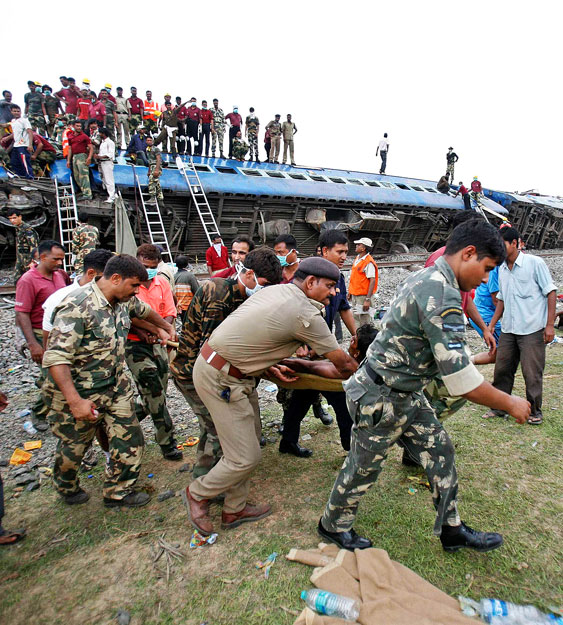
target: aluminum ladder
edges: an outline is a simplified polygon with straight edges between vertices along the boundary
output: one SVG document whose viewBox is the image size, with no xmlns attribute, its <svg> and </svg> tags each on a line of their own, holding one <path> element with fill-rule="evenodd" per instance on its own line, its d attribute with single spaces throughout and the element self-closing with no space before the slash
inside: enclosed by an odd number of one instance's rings
<svg viewBox="0 0 563 625">
<path fill-rule="evenodd" d="M 186 181 L 201 222 L 210 245 L 212 245 L 212 240 L 214 236 L 221 236 L 214 216 L 212 212 L 197 171 L 195 168 L 192 157 L 189 158 L 189 163 L 185 163 L 179 156 L 176 159 L 176 164 L 178 169 L 183 175 Z"/>
<path fill-rule="evenodd" d="M 74 263 L 72 249 L 72 245 L 73 233 L 78 223 L 78 218 L 73 181 L 71 176 L 69 185 L 60 184 L 57 178 L 55 178 L 56 199 L 58 216 L 60 239 L 65 251 L 63 267 L 68 274 L 73 267 Z"/>
<path fill-rule="evenodd" d="M 139 195 L 151 243 L 162 248 L 162 258 L 165 263 L 172 263 L 173 261 L 159 206 L 157 198 L 151 198 L 142 188 L 134 164 L 133 167 L 135 182 Z"/>
</svg>

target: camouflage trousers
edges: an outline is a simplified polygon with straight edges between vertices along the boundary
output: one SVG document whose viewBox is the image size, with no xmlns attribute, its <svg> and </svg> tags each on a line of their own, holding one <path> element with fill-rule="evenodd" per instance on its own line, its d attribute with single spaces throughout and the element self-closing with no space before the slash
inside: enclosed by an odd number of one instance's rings
<svg viewBox="0 0 563 625">
<path fill-rule="evenodd" d="M 94 439 L 98 425 L 102 422 L 109 438 L 109 450 L 111 461 L 111 472 L 106 477 L 103 489 L 104 498 L 121 499 L 130 494 L 139 476 L 144 444 L 142 430 L 134 413 L 132 388 L 124 392 L 110 392 L 102 395 L 96 394 L 89 397 L 95 404 L 100 414 L 99 418 L 96 422 L 76 421 L 60 392 L 44 398 L 50 407 L 48 417 L 53 435 L 58 439 L 53 472 L 53 477 L 56 490 L 63 496 L 75 494 L 79 489 L 78 472 L 83 456 Z"/>
<path fill-rule="evenodd" d="M 249 159 L 251 160 L 256 159 L 254 160 L 259 160 L 258 147 L 258 138 L 256 134 L 249 133 L 247 137 L 249 146 Z"/>
<path fill-rule="evenodd" d="M 248 151 L 248 148 L 246 144 L 241 144 L 239 145 L 233 145 L 233 156 L 235 159 L 244 160 L 245 157 Z"/>
<path fill-rule="evenodd" d="M 18 255 L 16 261 L 14 272 L 14 284 L 16 284 L 19 279 L 29 268 L 29 263 L 31 262 L 31 258 L 27 259 L 24 259 Z"/>
<path fill-rule="evenodd" d="M 196 416 L 198 420 L 200 432 L 199 437 L 199 441 L 196 451 L 196 461 L 193 468 L 193 475 L 194 479 L 206 474 L 217 464 L 223 454 L 215 425 L 208 410 L 199 397 L 193 384 L 179 379 L 174 378 L 175 385 L 181 393 Z"/>
<path fill-rule="evenodd" d="M 223 143 L 225 130 L 224 128 L 216 127 L 214 133 L 212 133 L 212 148 L 211 146 L 212 154 L 213 158 L 216 153 L 216 146 L 218 141 L 219 147 L 219 153 L 223 155 Z"/>
<path fill-rule="evenodd" d="M 130 119 L 129 120 L 129 126 L 131 130 L 131 134 L 135 134 L 137 131 L 137 129 L 143 122 L 142 118 L 140 114 L 132 114 Z"/>
<path fill-rule="evenodd" d="M 335 482 L 322 518 L 322 523 L 325 529 L 332 532 L 348 532 L 354 524 L 360 499 L 377 479 L 391 446 L 400 438 L 411 456 L 421 464 L 425 470 L 431 487 L 433 503 L 437 513 L 434 529 L 435 535 L 440 535 L 443 525 L 459 525 L 460 521 L 457 509 L 457 496 L 458 486 L 453 444 L 425 398 L 422 392 L 407 393 L 394 391 L 385 385 L 377 385 L 369 381 L 362 383 L 354 378 L 346 384 L 347 404 L 353 423 L 350 451 Z"/>
<path fill-rule="evenodd" d="M 482 212 L 482 204 L 483 194 L 479 192 L 470 191 L 469 195 L 470 195 L 471 208 L 478 212 Z"/>
<path fill-rule="evenodd" d="M 86 199 L 92 199 L 92 193 L 90 185 L 89 170 L 89 166 L 86 165 L 86 154 L 76 154 L 72 156 L 73 174 L 77 184 L 79 186 L 82 193 Z"/>
<path fill-rule="evenodd" d="M 44 135 L 46 131 L 46 122 L 45 118 L 43 114 L 29 114 L 27 117 L 32 129 L 40 134 Z"/>
<path fill-rule="evenodd" d="M 174 435 L 174 426 L 167 407 L 166 400 L 169 372 L 168 354 L 166 348 L 160 345 L 150 345 L 144 342 L 126 341 L 126 362 L 136 384 L 138 392 L 135 402 L 135 411 L 138 421 L 142 421 L 147 416 L 151 416 L 155 429 L 155 439 L 165 453 L 176 448 L 176 441 Z"/>
<path fill-rule="evenodd" d="M 276 396 L 276 400 L 282 407 L 284 413 L 288 410 L 290 405 L 292 396 L 294 391 L 291 389 L 284 388 L 279 386 Z M 315 406 L 319 405 L 320 407 L 322 404 L 322 397 L 320 391 L 312 405 Z"/>
<path fill-rule="evenodd" d="M 113 141 L 115 141 L 115 121 L 113 115 L 106 115 L 105 120 L 105 127 L 109 130 L 110 134 L 109 138 Z M 118 149 L 118 147 L 116 144 L 116 149 Z"/>
<path fill-rule="evenodd" d="M 41 393 L 40 392 L 37 398 L 32 407 L 32 412 L 33 416 L 37 421 L 46 422 L 49 410 L 44 401 Z M 46 370 L 40 366 L 40 376 L 35 380 L 35 385 L 40 391 L 46 378 Z M 43 345 L 43 334 L 41 329 L 35 329 L 34 327 L 33 332 L 36 339 L 40 345 Z M 27 265 L 25 270 L 27 272 Z"/>
<path fill-rule="evenodd" d="M 143 123 L 146 129 L 146 135 L 148 136 L 153 134 L 157 132 L 158 128 L 157 123 L 155 120 L 144 118 Z"/>
<path fill-rule="evenodd" d="M 148 194 L 152 197 L 156 197 L 159 201 L 164 199 L 162 190 L 160 182 L 160 176 L 153 175 L 154 170 L 154 166 L 150 166 L 148 173 Z"/>
<path fill-rule="evenodd" d="M 8 151 L 4 148 L 0 146 L 0 165 L 4 167 L 9 169 L 11 168 L 10 155 Z M 2 130 L 4 129 L 0 129 L 0 138 L 2 138 Z"/>
<path fill-rule="evenodd" d="M 39 176 L 39 174 L 46 175 L 46 166 L 51 164 L 55 162 L 56 158 L 56 152 L 47 152 L 43 151 L 35 160 L 32 160 L 32 167 L 35 177 Z"/>
<path fill-rule="evenodd" d="M 454 184 L 454 175 L 455 163 L 447 163 L 447 172 L 450 176 L 449 177 L 450 184 Z"/>
</svg>

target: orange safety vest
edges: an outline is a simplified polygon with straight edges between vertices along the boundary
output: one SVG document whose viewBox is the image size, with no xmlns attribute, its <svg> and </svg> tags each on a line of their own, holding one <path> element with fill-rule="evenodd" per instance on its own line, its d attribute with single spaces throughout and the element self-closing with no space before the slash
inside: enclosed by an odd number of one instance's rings
<svg viewBox="0 0 563 625">
<path fill-rule="evenodd" d="M 67 158 L 68 154 L 69 147 L 69 143 L 68 134 L 73 130 L 70 128 L 68 128 L 63 131 L 62 141 L 62 145 L 63 157 Z"/>
<path fill-rule="evenodd" d="M 363 296 L 367 295 L 370 281 L 366 276 L 364 270 L 371 262 L 375 268 L 375 285 L 373 293 L 376 292 L 378 284 L 378 269 L 376 264 L 371 255 L 367 254 L 362 260 L 352 267 L 350 278 L 349 288 L 348 290 L 351 295 L 359 296 Z"/>
<path fill-rule="evenodd" d="M 150 101 L 144 100 L 144 114 L 143 119 L 150 119 L 157 122 L 157 117 L 155 113 L 160 109 L 155 101 Z"/>
</svg>

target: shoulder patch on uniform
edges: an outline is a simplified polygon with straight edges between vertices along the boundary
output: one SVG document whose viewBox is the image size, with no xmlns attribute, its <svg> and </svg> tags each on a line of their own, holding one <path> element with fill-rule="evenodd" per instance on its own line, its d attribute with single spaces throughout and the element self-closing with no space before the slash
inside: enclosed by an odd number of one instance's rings
<svg viewBox="0 0 563 625">
<path fill-rule="evenodd" d="M 450 323 L 444 322 L 442 325 L 442 329 L 447 331 L 458 332 L 463 332 L 465 331 L 465 327 L 463 323 Z"/>
<path fill-rule="evenodd" d="M 449 315 L 451 314 L 462 315 L 463 313 L 462 309 L 457 307 L 452 307 L 446 309 L 440 313 L 440 317 L 444 318 Z"/>
<path fill-rule="evenodd" d="M 451 341 L 447 344 L 447 348 L 451 350 L 454 349 L 460 349 L 464 346 L 463 345 L 460 341 Z"/>
</svg>

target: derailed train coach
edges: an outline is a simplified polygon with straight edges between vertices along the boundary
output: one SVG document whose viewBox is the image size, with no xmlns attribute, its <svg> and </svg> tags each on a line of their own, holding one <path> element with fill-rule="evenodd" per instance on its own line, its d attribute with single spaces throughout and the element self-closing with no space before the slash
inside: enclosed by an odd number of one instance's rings
<svg viewBox="0 0 563 625">
<path fill-rule="evenodd" d="M 201 157 L 194 157 L 192 162 L 226 245 L 240 233 L 252 237 L 256 242 L 271 243 L 278 234 L 291 232 L 297 239 L 299 251 L 303 254 L 313 253 L 320 233 L 324 228 L 336 228 L 349 232 L 350 241 L 365 234 L 373 239 L 376 253 L 434 250 L 447 238 L 455 212 L 464 209 L 462 198 L 438 192 L 434 181 L 328 168 L 283 165 Z M 6 208 L 20 208 L 26 221 L 37 227 L 42 238 L 58 238 L 55 178 L 62 184 L 69 184 L 70 172 L 61 158 L 51 166 L 50 177 L 30 181 L 12 177 L 0 167 L 0 242 L 3 251 L 0 262 L 11 260 L 14 254 L 14 230 L 6 217 Z M 160 210 L 172 253 L 184 252 L 195 262 L 202 261 L 209 243 L 185 178 L 171 155 L 163 154 L 164 167 L 161 178 L 164 199 Z M 522 233 L 528 247 L 540 249 L 563 247 L 563 202 L 556 198 L 541 196 L 524 196 L 485 189 L 484 206 L 508 218 Z M 130 165 L 121 152 L 114 170 L 115 181 L 124 201 L 137 242 L 148 241 L 148 232 L 140 202 L 140 190 L 136 185 L 136 177 L 143 188 L 147 183 L 147 167 Z M 77 203 L 77 209 L 89 212 L 92 223 L 100 229 L 102 245 L 113 249 L 115 240 L 115 215 L 113 206 L 104 203 L 105 193 L 96 200 Z M 101 180 L 97 169 L 93 166 L 91 179 L 94 191 L 101 191 Z M 488 213 L 488 218 L 494 223 L 501 220 Z M 190 157 L 180 157 L 186 164 Z"/>
</svg>

